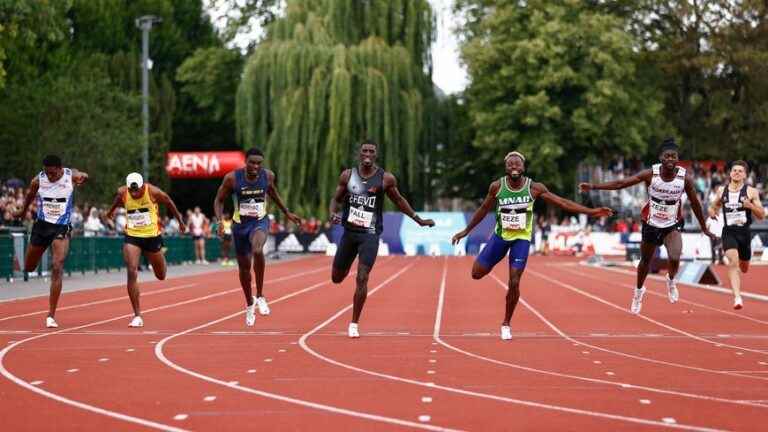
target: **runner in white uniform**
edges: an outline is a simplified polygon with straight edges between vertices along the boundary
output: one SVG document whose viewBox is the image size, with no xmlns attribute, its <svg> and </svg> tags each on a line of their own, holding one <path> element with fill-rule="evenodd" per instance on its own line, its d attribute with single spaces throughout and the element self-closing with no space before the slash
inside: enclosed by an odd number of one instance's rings
<svg viewBox="0 0 768 432">
<path fill-rule="evenodd" d="M 86 173 L 68 168 L 63 168 L 61 159 L 53 154 L 43 158 L 44 170 L 32 179 L 23 206 L 16 214 L 16 218 L 22 218 L 34 199 L 37 207 L 36 217 L 24 263 L 24 271 L 29 273 L 36 269 L 42 256 L 50 246 L 52 251 L 52 262 L 49 307 L 49 314 L 46 319 L 46 326 L 50 328 L 59 327 L 54 318 L 58 301 L 62 288 L 63 265 L 68 253 L 71 227 L 70 220 L 72 214 L 74 186 L 84 183 L 88 177 Z"/>
<path fill-rule="evenodd" d="M 637 269 L 637 282 L 630 311 L 635 314 L 640 313 L 645 290 L 644 283 L 652 260 L 658 247 L 664 243 L 668 253 L 669 262 L 667 278 L 668 296 L 670 303 L 678 302 L 679 295 L 674 278 L 678 270 L 682 246 L 681 232 L 684 223 L 681 200 L 683 192 L 687 194 L 693 211 L 701 227 L 703 233 L 713 238 L 713 234 L 708 230 L 700 201 L 696 193 L 692 177 L 686 172 L 685 168 L 677 166 L 679 151 L 673 139 L 667 138 L 660 148 L 660 163 L 633 176 L 615 181 L 598 184 L 582 183 L 579 186 L 582 192 L 593 190 L 614 190 L 623 189 L 644 182 L 648 189 L 649 200 L 643 208 L 641 213 L 643 222 L 642 229 L 641 260 Z"/>
<path fill-rule="evenodd" d="M 189 218 L 188 223 L 193 239 L 196 257 L 196 263 L 201 264 L 208 264 L 205 254 L 205 226 L 208 220 L 205 215 L 201 211 L 200 207 L 195 207 L 194 212 Z"/>
</svg>

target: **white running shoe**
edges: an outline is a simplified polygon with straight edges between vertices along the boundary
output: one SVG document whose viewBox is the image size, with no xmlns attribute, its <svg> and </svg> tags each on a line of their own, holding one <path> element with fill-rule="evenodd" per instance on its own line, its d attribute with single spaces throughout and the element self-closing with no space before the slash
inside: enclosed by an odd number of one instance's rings
<svg viewBox="0 0 768 432">
<path fill-rule="evenodd" d="M 271 311 L 268 305 L 266 298 L 262 296 L 255 299 L 259 310 L 260 315 L 269 315 Z"/>
<path fill-rule="evenodd" d="M 46 327 L 49 328 L 57 328 L 59 327 L 57 323 L 53 317 L 48 316 L 46 319 Z"/>
<path fill-rule="evenodd" d="M 137 328 L 142 327 L 145 325 L 141 316 L 134 316 L 134 317 L 129 324 L 129 327 Z"/>
<path fill-rule="evenodd" d="M 676 286 L 676 281 L 673 279 L 669 279 L 669 277 L 668 276 L 666 280 L 668 291 L 668 298 L 670 302 L 674 304 L 678 301 L 679 297 L 679 292 Z"/>
<path fill-rule="evenodd" d="M 631 308 L 631 313 L 635 314 L 639 314 L 642 308 L 643 297 L 646 291 L 645 286 L 640 289 L 635 289 L 634 292 Z"/>
<path fill-rule="evenodd" d="M 358 324 L 356 323 L 350 323 L 348 329 L 348 337 L 351 338 L 359 338 L 360 336 L 358 329 Z"/>
<path fill-rule="evenodd" d="M 510 340 L 512 339 L 512 335 L 510 326 L 501 326 L 501 332 L 500 332 L 502 341 L 503 340 Z"/>
<path fill-rule="evenodd" d="M 739 310 L 743 308 L 743 303 L 741 295 L 734 298 L 734 309 Z"/>
<path fill-rule="evenodd" d="M 252 297 L 253 301 L 252 305 L 246 307 L 246 325 L 248 326 L 252 326 L 255 324 L 256 316 L 255 310 L 256 308 L 256 298 Z"/>
</svg>

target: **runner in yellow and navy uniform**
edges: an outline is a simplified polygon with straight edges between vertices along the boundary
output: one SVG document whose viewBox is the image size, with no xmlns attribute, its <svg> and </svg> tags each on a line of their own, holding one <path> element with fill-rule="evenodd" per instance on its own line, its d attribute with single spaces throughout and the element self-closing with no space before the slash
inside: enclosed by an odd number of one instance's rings
<svg viewBox="0 0 768 432">
<path fill-rule="evenodd" d="M 215 198 L 214 205 L 215 214 L 218 220 L 223 220 L 224 202 L 231 197 L 234 202 L 234 210 L 232 231 L 239 271 L 239 278 L 246 300 L 246 326 L 253 326 L 255 322 L 255 309 L 257 304 L 261 315 L 268 315 L 270 311 L 267 301 L 263 294 L 265 259 L 263 250 L 269 227 L 269 221 L 267 215 L 267 197 L 271 198 L 288 219 L 299 226 L 302 220 L 286 208 L 278 192 L 275 182 L 275 173 L 263 167 L 264 159 L 263 152 L 255 147 L 246 152 L 246 164 L 244 168 L 232 171 L 225 176 Z M 251 268 L 252 260 L 256 283 L 257 296 L 252 296 L 251 281 Z M 225 236 L 225 224 L 218 224 L 218 234 L 221 238 Z"/>
<path fill-rule="evenodd" d="M 123 253 L 127 271 L 127 289 L 134 313 L 134 317 L 129 324 L 130 327 L 143 327 L 143 319 L 140 312 L 140 294 L 137 280 L 139 262 L 142 254 L 147 258 L 158 280 L 164 280 L 166 276 L 166 261 L 162 250 L 163 246 L 158 205 L 162 202 L 178 222 L 182 233 L 187 229 L 175 204 L 167 194 L 159 188 L 144 181 L 140 174 L 135 172 L 128 175 L 126 179 L 126 186 L 119 187 L 113 203 L 107 214 L 108 219 L 112 218 L 117 208 L 123 206 L 126 210 L 127 222 L 125 230 Z"/>
<path fill-rule="evenodd" d="M 495 207 L 496 211 L 496 226 L 485 247 L 476 260 L 472 269 L 472 279 L 480 279 L 489 273 L 497 263 L 509 255 L 509 278 L 504 320 L 502 322 L 500 335 L 504 341 L 512 338 L 510 321 L 519 298 L 519 283 L 527 262 L 533 230 L 533 209 L 534 201 L 539 198 L 572 213 L 584 213 L 594 217 L 610 216 L 613 212 L 608 208 L 588 208 L 574 202 L 558 196 L 548 190 L 543 184 L 534 182 L 529 178 L 524 176 L 525 168 L 525 157 L 520 153 L 515 151 L 507 154 L 504 160 L 506 175 L 490 184 L 489 190 L 480 208 L 475 212 L 466 228 L 455 235 L 452 240 L 455 245 L 484 219 L 488 212 Z"/>
</svg>

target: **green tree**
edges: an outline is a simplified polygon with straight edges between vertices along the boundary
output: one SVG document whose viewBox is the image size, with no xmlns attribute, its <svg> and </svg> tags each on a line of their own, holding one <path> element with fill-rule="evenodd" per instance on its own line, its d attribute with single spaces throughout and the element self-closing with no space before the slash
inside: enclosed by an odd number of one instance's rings
<svg viewBox="0 0 768 432">
<path fill-rule="evenodd" d="M 471 81 L 467 94 L 470 115 L 477 130 L 474 142 L 488 160 L 499 161 L 506 152 L 516 149 L 529 156 L 529 169 L 541 180 L 557 188 L 573 174 L 577 161 L 594 155 L 602 159 L 614 154 L 630 154 L 645 150 L 647 141 L 654 135 L 662 106 L 651 83 L 638 74 L 634 40 L 625 30 L 626 22 L 611 14 L 599 12 L 576 0 L 514 2 L 482 0 L 461 0 L 458 5 L 466 14 L 469 23 L 463 31 L 462 57 L 467 66 Z"/>
<path fill-rule="evenodd" d="M 422 181 L 423 151 L 427 150 L 424 105 L 432 97 L 430 45 L 434 37 L 432 12 L 426 0 L 372 0 L 367 2 L 322 0 L 288 0 L 285 16 L 273 22 L 264 41 L 256 47 L 246 64 L 238 94 L 236 115 L 239 137 L 245 147 L 260 146 L 266 149 L 269 166 L 279 174 L 280 185 L 290 205 L 303 211 L 324 214 L 341 169 L 351 164 L 355 146 L 363 137 L 380 141 L 380 162 L 398 175 L 405 190 Z"/>
</svg>

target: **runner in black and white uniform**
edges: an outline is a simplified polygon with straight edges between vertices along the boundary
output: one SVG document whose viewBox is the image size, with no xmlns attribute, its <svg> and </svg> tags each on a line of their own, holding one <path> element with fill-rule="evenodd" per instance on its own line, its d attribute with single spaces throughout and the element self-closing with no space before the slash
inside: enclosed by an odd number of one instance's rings
<svg viewBox="0 0 768 432">
<path fill-rule="evenodd" d="M 714 237 L 707 227 L 701 204 L 695 190 L 693 180 L 683 167 L 677 166 L 679 150 L 673 139 L 669 138 L 660 147 L 660 163 L 633 176 L 610 182 L 599 184 L 581 183 L 579 187 L 583 193 L 592 189 L 603 190 L 618 190 L 644 182 L 648 189 L 649 200 L 643 208 L 641 213 L 643 222 L 642 228 L 641 259 L 637 269 L 637 282 L 630 311 L 635 314 L 640 313 L 645 289 L 644 284 L 650 264 L 658 247 L 663 244 L 667 250 L 669 261 L 667 278 L 668 298 L 671 303 L 678 302 L 679 295 L 674 278 L 678 270 L 682 247 L 682 237 L 680 232 L 683 228 L 682 205 L 681 199 L 683 192 L 687 195 L 694 213 L 704 234 Z"/>
<path fill-rule="evenodd" d="M 73 205 L 74 186 L 83 184 L 89 176 L 84 172 L 62 167 L 62 160 L 56 155 L 48 155 L 43 160 L 43 170 L 32 179 L 23 206 L 16 214 L 16 218 L 22 218 L 34 199 L 37 206 L 36 220 L 33 226 L 31 236 L 24 263 L 24 271 L 29 273 L 36 269 L 42 256 L 50 246 L 52 251 L 52 262 L 49 307 L 49 313 L 46 319 L 46 327 L 52 328 L 59 327 L 54 318 L 58 301 L 62 288 L 62 279 L 64 262 L 68 254 L 71 227 L 70 222 Z"/>
<path fill-rule="evenodd" d="M 740 278 L 739 269 L 743 273 L 747 273 L 752 255 L 750 227 L 754 217 L 761 220 L 765 218 L 765 210 L 759 198 L 759 193 L 757 189 L 746 184 L 745 180 L 749 170 L 747 162 L 738 159 L 731 164 L 729 184 L 718 188 L 715 195 L 717 199 L 712 201 L 709 211 L 710 218 L 716 219 L 722 207 L 724 222 L 722 234 L 723 248 L 728 259 L 729 277 L 734 295 L 734 309 L 740 309 L 744 306 L 740 291 Z"/>
<path fill-rule="evenodd" d="M 364 141 L 359 147 L 359 162 L 357 167 L 343 171 L 329 209 L 332 223 L 341 223 L 344 231 L 333 262 L 332 273 L 332 281 L 337 284 L 342 282 L 349 272 L 355 258 L 358 257 L 358 270 L 356 280 L 356 289 L 353 299 L 353 311 L 352 320 L 348 328 L 348 337 L 359 338 L 358 322 L 367 296 L 367 282 L 378 253 L 379 236 L 383 230 L 383 200 L 385 193 L 399 210 L 411 218 L 421 226 L 435 226 L 431 219 L 421 219 L 398 190 L 396 177 L 375 164 L 378 145 L 371 141 Z M 339 205 L 343 206 L 342 215 L 337 214 Z"/>
</svg>

